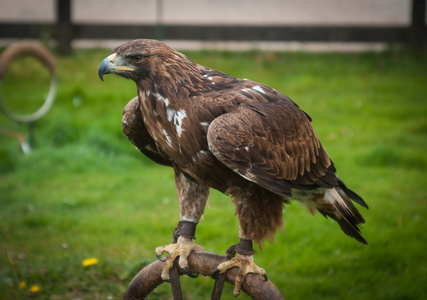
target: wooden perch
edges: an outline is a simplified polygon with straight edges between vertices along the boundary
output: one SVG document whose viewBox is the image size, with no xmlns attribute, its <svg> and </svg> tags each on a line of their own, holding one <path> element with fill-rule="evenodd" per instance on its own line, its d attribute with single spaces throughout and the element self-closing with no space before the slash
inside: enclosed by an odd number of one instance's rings
<svg viewBox="0 0 427 300">
<path fill-rule="evenodd" d="M 161 273 L 163 268 L 164 262 L 159 261 L 155 261 L 141 270 L 132 280 L 129 285 L 124 296 L 123 300 L 135 300 L 144 299 L 158 286 L 164 282 L 161 277 Z M 275 285 L 269 280 L 265 282 L 262 276 L 252 274 L 248 274 L 245 279 L 242 285 L 242 290 L 253 299 L 260 300 L 275 300 L 284 299 Z M 219 264 L 227 260 L 225 256 L 207 252 L 195 252 L 193 251 L 188 258 L 189 268 L 193 273 L 197 273 L 204 276 L 210 276 Z M 234 285 L 236 274 L 237 276 L 237 268 L 232 268 L 225 274 L 225 281 Z M 181 275 L 185 273 L 178 267 L 179 274 Z"/>
</svg>

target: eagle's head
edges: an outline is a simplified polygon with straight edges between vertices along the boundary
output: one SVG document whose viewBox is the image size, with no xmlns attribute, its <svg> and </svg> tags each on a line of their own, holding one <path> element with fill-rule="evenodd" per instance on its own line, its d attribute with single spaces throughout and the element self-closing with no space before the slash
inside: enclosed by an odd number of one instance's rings
<svg viewBox="0 0 427 300">
<path fill-rule="evenodd" d="M 144 78 L 153 76 L 165 69 L 163 64 L 168 63 L 175 59 L 179 59 L 182 55 L 163 42 L 146 39 L 140 39 L 136 40 L 130 41 L 115 48 L 110 56 L 106 57 L 99 65 L 98 74 L 102 81 L 104 75 L 113 73 L 126 78 L 131 79 L 136 82 Z"/>
</svg>

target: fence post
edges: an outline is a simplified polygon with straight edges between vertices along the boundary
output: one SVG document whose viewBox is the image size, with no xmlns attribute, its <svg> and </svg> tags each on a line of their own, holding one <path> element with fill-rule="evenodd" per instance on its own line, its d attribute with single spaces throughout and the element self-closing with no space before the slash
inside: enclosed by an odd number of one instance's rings
<svg viewBox="0 0 427 300">
<path fill-rule="evenodd" d="M 412 13 L 411 18 L 410 37 L 410 41 L 413 46 L 423 49 L 426 44 L 426 18 L 425 20 L 426 14 L 426 0 L 412 0 Z"/>
<path fill-rule="evenodd" d="M 156 35 L 155 35 L 157 40 L 163 40 L 163 0 L 157 0 L 156 15 Z"/>
<path fill-rule="evenodd" d="M 56 0 L 56 14 L 57 18 L 56 23 L 56 33 L 58 42 L 58 46 L 61 52 L 65 54 L 70 54 L 72 49 L 71 44 L 74 35 L 73 28 L 71 20 L 71 0 Z"/>
</svg>

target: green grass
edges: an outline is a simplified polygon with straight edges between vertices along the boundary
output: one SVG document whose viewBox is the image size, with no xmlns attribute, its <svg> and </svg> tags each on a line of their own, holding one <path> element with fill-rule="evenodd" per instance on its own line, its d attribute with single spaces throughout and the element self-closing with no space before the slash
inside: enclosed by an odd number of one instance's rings
<svg viewBox="0 0 427 300">
<path fill-rule="evenodd" d="M 256 263 L 265 268 L 286 299 L 427 299 L 426 222 L 427 182 L 425 178 L 427 163 L 427 58 L 424 54 L 404 52 L 345 54 L 327 53 L 319 54 L 297 53 L 200 51 L 187 54 L 197 62 L 239 77 L 252 79 L 268 84 L 292 98 L 313 118 L 313 125 L 337 167 L 339 176 L 370 204 L 370 210 L 359 208 L 367 221 L 363 233 L 370 245 L 364 246 L 345 236 L 335 223 L 318 215 L 311 217 L 304 208 L 296 204 L 287 207 L 284 214 L 286 234 L 277 233 L 277 242 L 264 245 L 263 251 L 255 255 Z M 134 83 L 109 75 L 103 84 L 97 77 L 98 64 L 110 50 L 81 50 L 68 57 L 57 57 L 59 88 L 56 101 L 48 115 L 38 122 L 35 129 L 36 146 L 28 156 L 19 153 L 17 140 L 5 134 L 5 130 L 27 133 L 27 125 L 13 123 L 0 113 L 0 241 L 0 299 L 121 299 L 128 283 L 140 268 L 154 260 L 154 247 L 168 243 L 179 217 L 172 170 L 154 164 L 142 156 L 123 136 L 120 125 L 122 109 L 135 94 Z M 30 59 L 16 62 L 3 81 L 3 94 L 10 108 L 25 113 L 30 112 L 47 92 L 46 73 Z M 210 251 L 221 253 L 238 240 L 237 221 L 229 198 L 212 191 L 205 217 L 197 229 L 197 242 Z M 208 278 L 193 279 L 181 277 L 185 299 L 205 299 L 210 297 L 213 281 Z M 166 283 L 153 292 L 151 299 L 171 299 L 170 286 Z M 98 257 L 98 264 L 85 268 L 80 264 L 88 257 Z M 226 284 L 223 299 L 231 298 L 232 287 Z M 35 283 L 42 289 L 37 293 L 31 293 L 30 288 Z M 35 79 L 21 83 L 17 75 Z M 24 280 L 28 285 L 20 291 L 19 284 Z M 28 107 L 16 104 L 29 102 Z M 239 299 L 249 299 L 245 294 Z"/>
</svg>

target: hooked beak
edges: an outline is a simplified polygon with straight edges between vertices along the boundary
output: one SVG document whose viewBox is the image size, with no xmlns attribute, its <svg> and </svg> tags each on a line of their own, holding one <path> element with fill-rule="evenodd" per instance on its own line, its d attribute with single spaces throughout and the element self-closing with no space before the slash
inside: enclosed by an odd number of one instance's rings
<svg viewBox="0 0 427 300">
<path fill-rule="evenodd" d="M 123 58 L 119 57 L 118 60 L 116 54 L 114 53 L 107 57 L 101 62 L 99 66 L 98 71 L 99 78 L 103 81 L 103 78 L 105 74 L 118 73 L 122 71 L 133 71 L 134 69 L 123 64 Z"/>
</svg>

